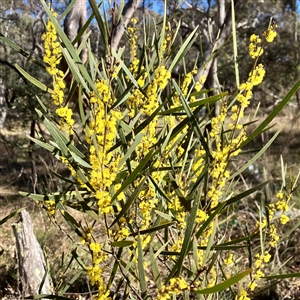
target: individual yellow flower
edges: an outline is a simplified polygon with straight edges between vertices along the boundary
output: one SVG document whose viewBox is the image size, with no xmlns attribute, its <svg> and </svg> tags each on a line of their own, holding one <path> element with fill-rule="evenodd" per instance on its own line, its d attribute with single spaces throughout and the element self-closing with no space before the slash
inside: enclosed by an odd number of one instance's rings
<svg viewBox="0 0 300 300">
<path fill-rule="evenodd" d="M 264 277 L 265 275 L 261 270 L 257 270 L 257 271 L 254 275 L 254 279 L 257 280 L 258 280 Z"/>
<path fill-rule="evenodd" d="M 281 200 L 284 198 L 284 195 L 282 191 L 279 191 L 276 195 L 277 198 Z"/>
<path fill-rule="evenodd" d="M 235 298 L 235 300 L 251 300 L 248 296 L 248 295 L 247 291 L 243 288 L 242 288 L 239 294 L 239 296 L 238 294 Z"/>
<path fill-rule="evenodd" d="M 55 214 L 56 210 L 56 202 L 52 200 L 47 200 L 43 203 L 45 203 L 46 208 L 49 215 L 52 216 Z"/>
<path fill-rule="evenodd" d="M 289 209 L 289 205 L 285 202 L 287 201 L 282 200 L 280 201 L 278 201 L 275 205 L 277 210 L 286 211 L 290 210 Z"/>
<path fill-rule="evenodd" d="M 248 286 L 251 291 L 255 291 L 253 290 L 259 285 L 254 281 L 253 281 L 249 283 Z"/>
<path fill-rule="evenodd" d="M 138 20 L 136 17 L 132 17 L 134 18 L 131 18 L 131 22 L 134 24 L 137 24 Z"/>
<path fill-rule="evenodd" d="M 254 59 L 262 55 L 263 53 L 263 48 L 259 45 L 261 44 L 261 40 L 259 36 L 254 34 L 250 36 L 249 52 L 250 56 Z"/>
<path fill-rule="evenodd" d="M 230 252 L 228 252 L 227 256 L 224 260 L 224 263 L 227 265 L 229 265 L 233 263 L 233 254 Z"/>
<path fill-rule="evenodd" d="M 263 261 L 266 263 L 268 263 L 270 261 L 271 257 L 270 253 L 266 251 L 265 252 L 265 253 L 263 257 Z"/>
<path fill-rule="evenodd" d="M 280 219 L 280 223 L 284 225 L 290 220 L 289 217 L 285 215 L 281 215 Z"/>
</svg>

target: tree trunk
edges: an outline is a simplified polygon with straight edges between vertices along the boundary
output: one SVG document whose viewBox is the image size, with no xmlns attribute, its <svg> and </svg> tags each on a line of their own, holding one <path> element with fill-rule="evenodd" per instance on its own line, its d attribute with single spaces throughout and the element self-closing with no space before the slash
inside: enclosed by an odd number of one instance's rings
<svg viewBox="0 0 300 300">
<path fill-rule="evenodd" d="M 196 74 L 195 79 L 197 81 L 203 76 L 207 78 L 209 74 L 211 68 L 213 64 L 213 59 L 209 60 L 209 59 L 213 52 L 219 50 L 219 47 L 223 45 L 223 44 L 230 35 L 232 28 L 232 18 L 231 7 L 229 7 L 225 13 L 225 0 L 218 0 L 218 17 L 216 21 L 217 27 L 214 31 L 214 35 L 213 40 L 215 40 L 215 43 L 211 43 L 211 38 L 208 31 L 203 31 L 203 36 L 204 34 L 205 41 L 209 47 L 204 53 L 203 61 L 206 62 L 205 67 L 200 69 L 198 73 Z M 235 14 L 238 15 L 243 6 L 247 4 L 247 0 L 235 0 L 234 3 Z M 215 73 L 216 69 L 213 73 L 215 78 L 217 78 Z"/>
<path fill-rule="evenodd" d="M 6 119 L 7 113 L 7 109 L 8 109 L 5 97 L 5 87 L 2 78 L 0 78 L 0 129 L 4 127 L 4 124 Z"/>
<path fill-rule="evenodd" d="M 52 283 L 51 279 L 47 273 L 47 269 L 45 259 L 41 248 L 34 234 L 31 219 L 29 214 L 26 210 L 20 211 L 20 221 L 13 225 L 14 234 L 16 239 L 16 243 L 18 263 L 20 280 L 21 280 L 23 296 L 31 296 L 39 294 L 51 294 L 51 289 Z"/>
<path fill-rule="evenodd" d="M 122 12 L 122 18 L 118 23 L 114 29 L 113 31 L 113 35 L 111 43 L 111 49 L 112 49 L 117 52 L 117 49 L 119 45 L 121 38 L 122 37 L 129 22 L 138 6 L 139 6 L 140 0 L 128 0 Z"/>
</svg>

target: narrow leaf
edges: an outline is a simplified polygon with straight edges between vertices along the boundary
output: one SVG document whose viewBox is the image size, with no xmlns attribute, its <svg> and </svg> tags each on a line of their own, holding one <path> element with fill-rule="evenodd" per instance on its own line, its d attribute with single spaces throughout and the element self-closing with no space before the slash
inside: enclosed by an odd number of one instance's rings
<svg viewBox="0 0 300 300">
<path fill-rule="evenodd" d="M 141 174 L 141 172 L 144 168 L 153 155 L 153 150 L 150 150 L 145 156 L 140 163 L 134 170 L 126 179 L 123 183 L 119 190 L 118 190 L 112 198 L 111 201 L 113 202 L 117 197 L 122 192 L 137 178 L 137 176 Z"/>
<path fill-rule="evenodd" d="M 270 123 L 279 113 L 287 104 L 291 99 L 294 94 L 296 93 L 300 86 L 300 79 L 290 90 L 284 98 L 266 118 L 248 137 L 242 144 L 241 147 L 243 147 L 247 144 L 262 132 Z"/>
<path fill-rule="evenodd" d="M 22 208 L 17 210 L 11 213 L 2 219 L 0 221 L 0 226 L 7 222 L 7 221 L 13 217 L 18 214 L 23 210 L 26 208 L 24 207 Z"/>
<path fill-rule="evenodd" d="M 120 248 L 127 247 L 128 247 L 134 244 L 134 241 L 124 240 L 122 241 L 118 241 L 111 243 L 112 246 Z"/>
<path fill-rule="evenodd" d="M 139 278 L 140 286 L 141 290 L 142 298 L 145 299 L 147 294 L 147 289 L 145 272 L 144 263 L 144 256 L 142 247 L 142 243 L 140 235 L 138 235 L 138 266 Z"/>
<path fill-rule="evenodd" d="M 249 275 L 252 271 L 252 269 L 250 268 L 238 274 L 223 282 L 218 284 L 213 287 L 195 291 L 196 294 L 201 294 L 205 295 L 215 293 L 217 293 L 225 290 L 231 286 L 235 284 L 241 280 L 245 277 Z"/>
</svg>

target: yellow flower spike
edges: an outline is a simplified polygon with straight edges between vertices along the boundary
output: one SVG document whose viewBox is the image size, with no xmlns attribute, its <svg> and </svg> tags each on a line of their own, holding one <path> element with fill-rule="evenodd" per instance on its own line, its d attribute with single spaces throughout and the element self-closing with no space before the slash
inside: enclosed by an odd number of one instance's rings
<svg viewBox="0 0 300 300">
<path fill-rule="evenodd" d="M 61 107 L 56 110 L 57 114 L 61 118 L 59 122 L 62 130 L 69 134 L 73 134 L 72 125 L 74 124 L 74 120 L 72 118 L 72 110 L 67 107 L 63 107 L 64 97 L 64 91 L 65 85 L 63 79 L 64 75 L 62 71 L 57 68 L 59 64 L 62 56 L 62 53 L 56 30 L 53 23 L 49 19 L 46 26 L 46 32 L 42 36 L 44 43 L 45 52 L 43 58 L 44 62 L 49 65 L 46 68 L 47 72 L 53 77 L 53 88 L 54 92 L 51 96 L 54 104 Z M 53 17 L 57 16 L 57 14 L 51 10 Z"/>
<path fill-rule="evenodd" d="M 277 243 L 279 240 L 279 236 L 277 234 L 277 230 L 274 224 L 272 224 L 270 225 L 269 234 L 271 239 L 269 243 L 271 247 L 275 247 Z"/>
</svg>

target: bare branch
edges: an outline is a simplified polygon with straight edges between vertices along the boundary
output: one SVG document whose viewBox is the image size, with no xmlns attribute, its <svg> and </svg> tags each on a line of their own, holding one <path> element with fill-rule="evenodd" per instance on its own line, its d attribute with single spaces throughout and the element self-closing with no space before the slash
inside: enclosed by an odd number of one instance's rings
<svg viewBox="0 0 300 300">
<path fill-rule="evenodd" d="M 122 15 L 122 19 L 121 19 L 113 30 L 113 34 L 111 42 L 111 49 L 115 51 L 117 50 L 118 46 L 128 24 L 135 11 L 139 5 L 140 1 L 141 0 L 128 0 L 123 10 Z"/>
<path fill-rule="evenodd" d="M 223 15 L 220 12 L 218 18 L 219 16 L 218 22 L 222 17 L 223 21 L 223 22 L 219 24 L 216 32 L 220 33 L 218 38 L 218 40 L 216 36 L 216 41 L 214 44 L 210 44 L 210 47 L 205 51 L 204 55 L 203 60 L 207 62 L 205 66 L 206 67 L 202 69 L 196 74 L 195 79 L 198 80 L 203 76 L 207 77 L 209 73 L 213 60 L 207 61 L 214 51 L 217 51 L 219 47 L 223 44 L 230 35 L 231 34 L 232 20 L 231 8 L 230 6 L 227 10 L 225 15 Z M 238 13 L 243 7 L 243 6 L 247 4 L 247 0 L 235 0 L 234 3 L 236 15 L 238 15 Z M 223 0 L 219 0 L 218 3 L 219 4 L 221 9 L 224 9 L 224 5 Z"/>
<path fill-rule="evenodd" d="M 184 0 L 183 2 L 187 7 L 191 9 L 192 8 L 197 10 L 203 13 L 205 12 L 199 8 L 198 5 L 193 6 L 192 4 L 188 3 L 188 1 Z"/>
<path fill-rule="evenodd" d="M 225 0 L 218 0 L 218 16 L 217 23 L 220 28 L 224 23 L 226 13 L 225 12 Z"/>
<path fill-rule="evenodd" d="M 86 23 L 86 0 L 77 0 L 71 9 L 67 14 L 64 21 L 64 30 L 67 36 L 72 43 L 78 35 L 80 31 Z M 73 78 L 72 74 L 70 71 L 65 78 L 66 87 L 70 90 L 72 90 Z M 80 58 L 83 64 L 87 61 L 87 48 L 85 44 L 80 53 Z M 68 64 L 63 57 L 60 64 L 61 71 L 66 72 L 68 68 Z M 74 93 L 71 96 L 70 101 L 76 103 L 78 98 L 78 88 L 76 88 Z M 74 47 L 78 47 L 78 44 L 80 44 L 84 38 L 85 33 L 83 33 L 78 42 Z M 71 0 L 68 2 L 71 3 Z"/>
</svg>

